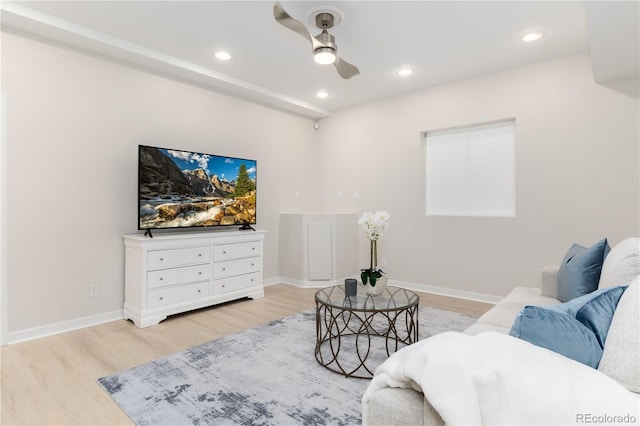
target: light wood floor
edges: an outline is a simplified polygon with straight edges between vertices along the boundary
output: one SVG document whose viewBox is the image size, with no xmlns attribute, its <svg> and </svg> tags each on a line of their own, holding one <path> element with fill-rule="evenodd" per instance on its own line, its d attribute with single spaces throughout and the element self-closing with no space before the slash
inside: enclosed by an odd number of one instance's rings
<svg viewBox="0 0 640 426">
<path fill-rule="evenodd" d="M 274 285 L 266 288 L 264 298 L 256 300 L 244 300 L 171 317 L 156 326 L 141 330 L 128 321 L 118 321 L 1 348 L 1 402 L 0 424 L 114 425 L 133 424 L 98 384 L 96 379 L 185 349 L 221 337 L 314 307 L 314 289 L 303 289 L 285 285 Z M 492 305 L 447 297 L 421 294 L 421 304 L 479 316 Z"/>
</svg>

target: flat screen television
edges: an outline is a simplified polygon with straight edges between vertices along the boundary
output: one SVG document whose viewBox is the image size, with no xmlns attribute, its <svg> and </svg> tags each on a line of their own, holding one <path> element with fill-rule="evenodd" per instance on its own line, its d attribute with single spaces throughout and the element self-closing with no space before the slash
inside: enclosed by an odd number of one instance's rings
<svg viewBox="0 0 640 426">
<path fill-rule="evenodd" d="M 204 227 L 237 226 L 250 230 L 250 225 L 256 224 L 257 161 L 253 160 L 188 151 L 139 145 L 138 180 L 139 219 L 138 230 Z"/>
</svg>

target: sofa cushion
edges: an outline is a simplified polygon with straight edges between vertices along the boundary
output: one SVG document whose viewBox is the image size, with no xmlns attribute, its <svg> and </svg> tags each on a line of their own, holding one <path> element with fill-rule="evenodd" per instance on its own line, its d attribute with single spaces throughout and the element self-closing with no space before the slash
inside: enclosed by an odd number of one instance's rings
<svg viewBox="0 0 640 426">
<path fill-rule="evenodd" d="M 503 329 L 504 333 L 508 333 L 516 317 L 525 305 L 549 305 L 561 303 L 557 299 L 541 296 L 540 289 L 529 287 L 515 287 L 512 291 L 497 304 L 478 319 L 477 324 L 485 324 Z M 490 327 L 486 330 L 497 331 L 501 331 Z"/>
<path fill-rule="evenodd" d="M 566 254 L 560 266 L 558 273 L 558 297 L 561 302 L 566 302 L 574 298 L 591 292 L 597 289 L 600 278 L 603 263 L 610 249 L 606 239 L 603 239 L 592 246 L 587 248 L 577 244 L 573 244 Z"/>
<path fill-rule="evenodd" d="M 510 332 L 511 335 L 561 354 L 595 368 L 598 367 L 602 354 L 610 324 L 619 300 L 627 287 L 616 287 L 601 290 L 576 298 L 566 303 L 558 305 L 545 307 L 541 306 L 526 306 L 515 320 Z"/>
<path fill-rule="evenodd" d="M 491 331 L 492 332 L 496 332 L 504 334 L 509 334 L 510 328 L 512 327 L 505 327 L 499 326 L 492 324 L 479 322 L 477 321 L 465 330 L 464 329 L 464 334 L 470 335 L 474 336 L 480 333 Z"/>
<path fill-rule="evenodd" d="M 620 299 L 609 329 L 606 343 L 598 370 L 616 380 L 633 392 L 640 393 L 640 275 L 633 281 Z"/>
<path fill-rule="evenodd" d="M 412 389 L 387 387 L 378 390 L 372 394 L 367 402 L 363 402 L 363 415 L 362 424 L 370 426 L 409 425 L 421 425 L 429 416 L 434 423 L 426 423 L 426 424 L 443 425 L 444 423 L 436 412 L 426 401 L 423 393 Z M 428 408 L 425 413 L 426 405 Z"/>
<path fill-rule="evenodd" d="M 605 288 L 622 285 L 629 285 L 640 273 L 640 238 L 627 238 L 614 246 L 611 250 L 604 262 L 599 283 L 598 288 Z"/>
</svg>

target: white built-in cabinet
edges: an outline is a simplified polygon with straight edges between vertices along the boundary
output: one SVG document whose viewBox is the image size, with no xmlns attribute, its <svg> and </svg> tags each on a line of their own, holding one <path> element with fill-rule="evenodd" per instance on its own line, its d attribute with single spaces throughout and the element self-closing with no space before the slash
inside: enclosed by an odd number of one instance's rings
<svg viewBox="0 0 640 426">
<path fill-rule="evenodd" d="M 263 245 L 265 231 L 247 231 L 158 234 L 151 238 L 138 234 L 123 236 L 125 244 L 125 299 L 123 313 L 124 319 L 130 319 L 140 328 L 157 324 L 168 316 L 245 297 L 254 298 L 264 297 L 263 280 Z"/>
<path fill-rule="evenodd" d="M 282 213 L 280 217 L 279 250 L 279 267 L 282 281 L 286 283 L 306 287 L 319 287 L 343 283 L 344 278 L 355 276 L 359 274 L 357 261 L 358 257 L 358 229 L 356 213 Z"/>
</svg>

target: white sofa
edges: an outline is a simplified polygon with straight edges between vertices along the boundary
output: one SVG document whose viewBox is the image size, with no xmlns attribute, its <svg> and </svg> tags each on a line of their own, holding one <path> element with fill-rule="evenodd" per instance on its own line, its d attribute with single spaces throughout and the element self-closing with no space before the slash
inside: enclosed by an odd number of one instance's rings
<svg viewBox="0 0 640 426">
<path fill-rule="evenodd" d="M 546 305 L 559 304 L 557 278 L 559 267 L 555 266 L 546 267 L 542 270 L 540 288 L 517 287 L 499 303 L 479 318 L 464 334 L 478 339 L 484 337 L 500 341 L 514 338 L 517 347 L 533 352 L 548 352 L 552 357 L 545 366 L 532 365 L 546 374 L 545 370 L 556 369 L 546 386 L 558 393 L 564 385 L 573 392 L 572 386 L 590 388 L 584 384 L 564 383 L 569 380 L 576 381 L 575 374 L 593 379 L 593 385 L 602 391 L 613 382 L 613 389 L 606 395 L 601 395 L 604 401 L 616 391 L 622 395 L 618 400 L 626 398 L 625 392 L 636 398 L 640 397 L 640 300 L 640 238 L 629 238 L 614 246 L 603 264 L 598 288 L 631 284 L 620 299 L 611 324 L 600 364 L 597 370 L 510 336 L 506 338 L 517 315 L 525 305 Z M 437 377 L 424 368 L 417 377 L 404 372 L 408 368 L 398 364 L 407 362 L 407 355 L 401 351 L 391 356 L 377 371 L 363 398 L 363 424 L 372 426 L 413 425 L 444 425 L 443 416 L 431 404 L 428 395 L 432 395 L 434 405 L 442 407 L 444 401 L 460 398 L 456 388 L 447 389 L 446 376 L 440 389 L 428 391 L 424 385 L 430 383 L 430 373 L 435 384 Z M 410 358 L 412 362 L 437 362 L 436 353 L 430 354 L 426 353 Z M 630 414 L 634 423 L 640 421 L 638 410 L 640 403 L 640 398 Z M 503 358 L 501 362 L 509 364 L 511 360 L 504 358 L 509 351 L 501 351 L 494 356 Z M 460 340 L 462 345 L 468 344 L 462 338 L 471 339 L 462 335 L 452 341 L 451 348 Z M 592 423 L 593 419 L 575 417 L 575 423 Z M 512 417 L 512 421 L 529 424 L 529 419 L 525 416 L 520 418 Z M 551 407 L 540 406 L 532 408 L 538 413 L 549 411 Z M 553 418 L 542 415 L 537 420 L 532 417 L 531 421 L 540 423 Z M 449 366 L 446 350 L 441 361 L 444 369 Z M 508 417 L 498 417 L 495 421 L 507 424 L 511 422 Z M 464 351 L 464 346 L 457 346 L 455 356 Z M 536 384 L 530 385 L 526 391 L 532 392 Z M 477 423 L 486 423 L 485 418 L 481 416 Z M 592 395 L 599 390 L 585 389 Z M 483 369 L 483 364 L 468 368 Z M 525 380 L 536 380 L 535 373 L 529 371 L 534 377 Z M 459 410 L 465 410 L 469 408 L 461 404 Z M 563 400 L 563 394 L 554 397 Z M 514 411 L 517 402 L 511 402 Z M 608 378 L 614 378 L 618 384 Z M 482 406 L 476 410 L 482 412 Z M 491 383 L 483 385 L 492 387 Z"/>
</svg>

